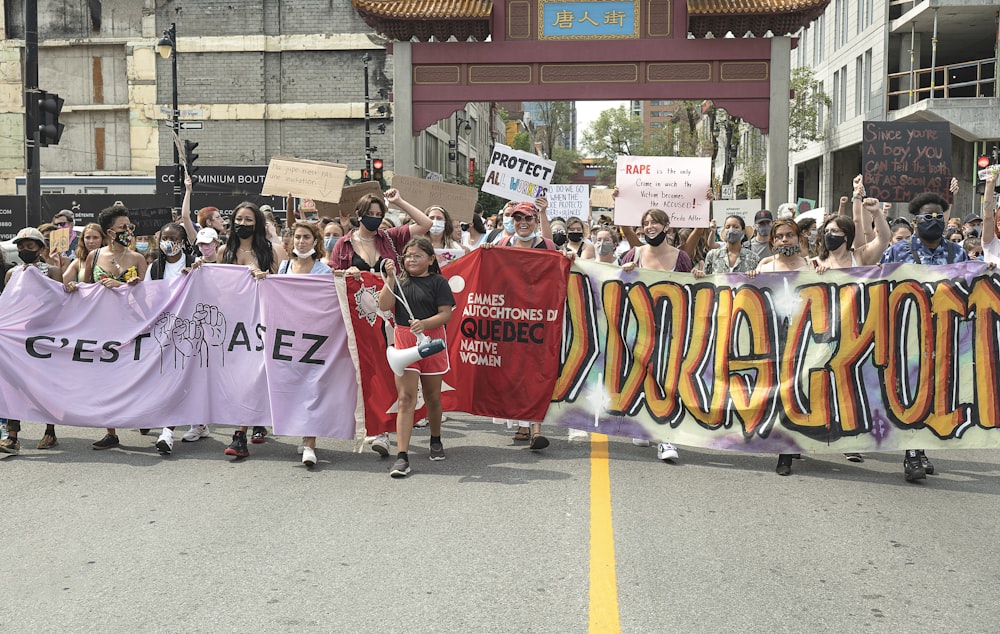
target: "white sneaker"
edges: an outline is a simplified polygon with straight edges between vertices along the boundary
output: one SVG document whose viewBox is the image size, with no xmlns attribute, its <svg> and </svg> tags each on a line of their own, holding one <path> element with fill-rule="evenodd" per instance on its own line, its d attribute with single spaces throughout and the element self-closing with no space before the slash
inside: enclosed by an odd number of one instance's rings
<svg viewBox="0 0 1000 634">
<path fill-rule="evenodd" d="M 657 458 L 661 460 L 670 460 L 677 459 L 679 455 L 676 449 L 672 444 L 663 442 L 658 444 L 657 453 Z"/>
<path fill-rule="evenodd" d="M 192 425 L 188 431 L 182 436 L 182 442 L 193 442 L 209 436 L 209 430 L 207 425 Z"/>
<path fill-rule="evenodd" d="M 312 448 L 308 447 L 304 447 L 302 454 L 302 462 L 305 466 L 309 467 L 313 467 L 317 461 L 315 452 Z"/>
<path fill-rule="evenodd" d="M 384 433 L 377 436 L 371 442 L 372 450 L 380 455 L 380 456 L 385 457 L 389 455 L 389 447 L 388 434 Z"/>
<path fill-rule="evenodd" d="M 297 446 L 296 451 L 298 455 L 303 455 L 306 448 L 306 446 L 304 440 Z"/>
<path fill-rule="evenodd" d="M 415 428 L 426 428 L 429 424 L 429 418 L 425 417 L 413 423 Z M 444 420 L 444 418 L 441 419 Z"/>
<path fill-rule="evenodd" d="M 157 450 L 162 454 L 170 454 L 173 447 L 173 431 L 167 428 L 164 428 L 157 441 L 156 446 Z"/>
<path fill-rule="evenodd" d="M 637 438 L 633 438 L 631 443 L 635 446 L 642 447 L 647 447 L 651 446 L 651 442 L 649 440 Z"/>
</svg>

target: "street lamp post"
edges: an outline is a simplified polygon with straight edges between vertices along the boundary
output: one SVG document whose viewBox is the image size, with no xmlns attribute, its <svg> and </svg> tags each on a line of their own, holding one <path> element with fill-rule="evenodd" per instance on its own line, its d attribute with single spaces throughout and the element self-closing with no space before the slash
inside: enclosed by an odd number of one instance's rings
<svg viewBox="0 0 1000 634">
<path fill-rule="evenodd" d="M 170 28 L 165 30 L 162 37 L 157 43 L 158 52 L 163 59 L 170 58 L 172 63 L 172 107 L 170 124 L 172 135 L 174 178 L 173 189 L 175 209 L 179 209 L 181 205 L 181 169 L 179 151 L 177 145 L 179 130 L 178 82 L 177 69 L 176 24 L 172 22 Z"/>
<path fill-rule="evenodd" d="M 462 183 L 460 171 L 459 135 L 460 131 L 464 132 L 464 136 L 468 136 L 472 131 L 472 127 L 467 114 L 464 117 L 456 111 L 455 118 L 455 183 Z"/>
</svg>

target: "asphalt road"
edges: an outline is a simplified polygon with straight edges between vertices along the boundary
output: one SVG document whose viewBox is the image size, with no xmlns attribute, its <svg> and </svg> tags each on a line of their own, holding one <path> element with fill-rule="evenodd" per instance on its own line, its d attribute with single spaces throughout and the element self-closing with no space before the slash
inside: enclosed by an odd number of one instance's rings
<svg viewBox="0 0 1000 634">
<path fill-rule="evenodd" d="M 5 541 L 0 566 L 5 608 L 0 631 L 187 632 L 273 631 L 360 632 L 902 632 L 995 632 L 1000 621 L 997 491 L 1000 480 L 1000 452 L 972 450 L 931 453 L 939 473 L 919 485 L 903 482 L 900 454 L 868 454 L 863 464 L 850 464 L 837 453 L 796 461 L 790 478 L 774 475 L 775 457 L 682 448 L 678 464 L 658 462 L 653 448 L 636 448 L 626 439 L 610 439 L 610 461 L 592 463 L 590 441 L 568 441 L 565 430 L 547 430 L 553 446 L 538 454 L 513 444 L 506 428 L 461 415 L 445 423 L 446 461 L 427 461 L 427 431 L 415 432 L 411 477 L 398 481 L 387 476 L 391 461 L 338 440 L 319 440 L 319 465 L 310 471 L 298 462 L 295 438 L 270 438 L 242 461 L 222 455 L 232 430 L 213 427 L 210 439 L 176 444 L 173 456 L 162 457 L 152 448 L 157 436 L 122 429 L 123 448 L 94 452 L 99 430 L 59 427 L 59 448 L 35 451 L 41 425 L 25 424 L 22 454 L 0 460 L 4 508 L 0 525 Z M 609 469 L 614 543 L 591 536 L 591 487 L 591 472 Z M 613 555 L 615 576 L 602 575 L 618 605 L 591 587 L 591 556 Z"/>
</svg>

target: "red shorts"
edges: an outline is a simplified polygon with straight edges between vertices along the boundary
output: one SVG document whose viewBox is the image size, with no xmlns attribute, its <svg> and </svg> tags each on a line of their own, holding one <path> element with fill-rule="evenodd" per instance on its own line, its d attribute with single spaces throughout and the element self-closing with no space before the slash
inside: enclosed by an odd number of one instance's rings
<svg viewBox="0 0 1000 634">
<path fill-rule="evenodd" d="M 448 372 L 450 368 L 448 350 L 446 349 L 441 352 L 416 361 L 404 369 L 408 371 L 415 371 L 422 375 L 442 375 Z M 395 326 L 394 331 L 394 344 L 397 350 L 402 350 L 418 345 L 416 335 L 412 333 L 408 327 Z M 446 332 L 444 326 L 424 331 L 425 335 L 431 339 L 446 339 Z"/>
</svg>

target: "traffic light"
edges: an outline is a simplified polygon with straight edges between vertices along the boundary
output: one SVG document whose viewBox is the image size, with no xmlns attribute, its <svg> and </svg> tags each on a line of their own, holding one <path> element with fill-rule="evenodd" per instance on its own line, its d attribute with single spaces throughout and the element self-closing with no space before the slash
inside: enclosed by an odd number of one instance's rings
<svg viewBox="0 0 1000 634">
<path fill-rule="evenodd" d="M 381 181 L 383 178 L 383 160 L 379 158 L 374 158 L 372 161 L 372 180 L 377 181 Z"/>
<path fill-rule="evenodd" d="M 453 162 L 457 160 L 457 145 L 456 141 L 450 140 L 448 141 L 449 153 L 449 162 Z"/>
<path fill-rule="evenodd" d="M 184 154 L 185 168 L 187 173 L 191 178 L 194 183 L 197 180 L 195 174 L 199 168 L 194 165 L 199 156 L 199 155 L 193 151 L 196 149 L 199 143 L 188 140 L 184 140 Z"/>
<path fill-rule="evenodd" d="M 49 93 L 45 91 L 38 91 L 38 118 L 37 122 L 39 133 L 39 146 L 57 145 L 63 132 L 64 124 L 59 123 L 59 116 L 65 101 L 55 93 Z"/>
<path fill-rule="evenodd" d="M 361 180 L 366 181 L 372 180 L 370 178 L 370 171 L 366 168 L 361 170 Z"/>
</svg>

